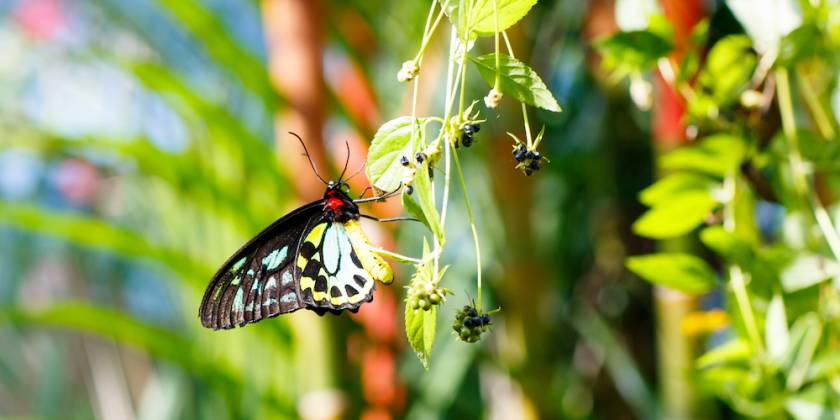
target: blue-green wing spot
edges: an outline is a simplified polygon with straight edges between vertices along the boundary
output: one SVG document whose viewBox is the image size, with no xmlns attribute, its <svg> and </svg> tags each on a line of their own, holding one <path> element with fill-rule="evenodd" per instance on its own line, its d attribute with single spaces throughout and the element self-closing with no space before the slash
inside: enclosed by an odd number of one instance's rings
<svg viewBox="0 0 840 420">
<path fill-rule="evenodd" d="M 315 202 L 296 210 L 272 224 L 238 250 L 219 270 L 209 284 L 199 309 L 199 315 L 204 326 L 213 329 L 225 329 L 243 325 L 280 314 L 294 311 L 304 306 L 297 282 L 299 274 L 293 264 L 304 232 L 323 218 L 321 202 Z"/>
<path fill-rule="evenodd" d="M 365 302 L 372 300 L 372 295 L 375 285 L 369 273 L 366 272 L 357 256 L 343 224 L 327 222 L 312 229 L 306 236 L 297 259 L 297 265 L 302 271 L 299 282 L 304 301 L 310 308 L 320 313 L 328 311 L 337 313 L 344 309 L 355 311 Z"/>
</svg>

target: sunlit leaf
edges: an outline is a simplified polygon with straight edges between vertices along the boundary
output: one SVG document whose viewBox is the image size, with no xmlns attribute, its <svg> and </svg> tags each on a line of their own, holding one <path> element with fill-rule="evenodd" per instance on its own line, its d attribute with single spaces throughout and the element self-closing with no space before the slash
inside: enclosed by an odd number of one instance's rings
<svg viewBox="0 0 840 420">
<path fill-rule="evenodd" d="M 503 94 L 509 95 L 523 103 L 555 112 L 563 111 L 554 96 L 536 72 L 526 64 L 514 58 L 504 54 L 500 54 L 500 88 Z M 490 86 L 494 86 L 496 74 L 496 59 L 495 52 L 477 57 L 469 57 L 476 65 L 482 77 Z"/>
<path fill-rule="evenodd" d="M 625 265 L 635 274 L 652 283 L 671 288 L 690 294 L 702 294 L 710 290 L 715 286 L 717 277 L 715 272 L 704 260 L 691 254 L 677 253 L 661 253 L 648 255 L 628 257 Z"/>
<path fill-rule="evenodd" d="M 792 261 L 781 273 L 781 282 L 783 287 L 786 292 L 792 292 L 806 288 L 830 279 L 831 277 L 840 276 L 840 263 L 834 260 L 819 255 L 811 254 L 804 254 Z"/>
<path fill-rule="evenodd" d="M 698 81 L 707 91 L 711 92 L 712 96 L 719 107 L 730 104 L 738 100 L 742 91 L 747 87 L 758 59 L 751 50 L 751 42 L 749 38 L 743 35 L 730 35 L 716 42 L 709 53 L 699 75 Z"/>
<path fill-rule="evenodd" d="M 697 144 L 681 147 L 669 153 L 662 158 L 661 163 L 664 169 L 679 169 L 696 171 L 721 178 L 738 169 L 746 154 L 746 146 L 743 139 L 737 136 L 726 134 L 717 134 L 701 139 Z"/>
<path fill-rule="evenodd" d="M 735 233 L 731 232 L 720 226 L 712 226 L 703 230 L 700 235 L 701 242 L 709 248 L 728 261 L 747 266 L 751 265 L 755 257 L 752 244 Z"/>
<path fill-rule="evenodd" d="M 409 342 L 426 369 L 429 369 L 431 351 L 433 346 L 436 329 L 436 306 L 432 306 L 429 310 L 425 310 L 407 308 L 405 312 L 405 326 L 407 335 Z"/>
<path fill-rule="evenodd" d="M 641 191 L 639 198 L 641 202 L 649 206 L 654 206 L 658 204 L 673 200 L 686 193 L 691 192 L 703 192 L 710 194 L 714 188 L 720 188 L 720 182 L 706 176 L 698 174 L 683 172 L 679 172 L 667 176 L 659 180 L 650 186 Z"/>
<path fill-rule="evenodd" d="M 503 31 L 512 26 L 524 17 L 537 2 L 537 0 L 475 0 L 470 9 L 467 5 L 463 5 L 457 0 L 450 0 L 447 6 L 446 13 L 453 25 L 457 25 L 459 34 L 462 39 L 484 36 L 494 35 L 496 30 L 496 16 L 498 16 L 498 30 Z M 463 11 L 469 8 L 469 19 Z M 467 20 L 469 20 L 469 28 L 466 30 Z"/>
<path fill-rule="evenodd" d="M 721 204 L 707 191 L 693 192 L 682 192 L 668 200 L 661 201 L 641 216 L 632 226 L 634 232 L 643 236 L 659 239 L 680 236 L 690 232 L 702 224 L 707 216 Z"/>
<path fill-rule="evenodd" d="M 596 41 L 595 46 L 603 56 L 605 68 L 614 68 L 628 73 L 644 71 L 654 67 L 658 60 L 670 52 L 673 46 L 669 40 L 651 31 L 645 30 L 619 32 Z"/>
<path fill-rule="evenodd" d="M 425 135 L 425 127 L 428 121 L 427 119 L 413 119 L 409 116 L 402 116 L 384 123 L 375 134 L 370 146 L 366 171 L 368 178 L 375 187 L 383 191 L 395 191 L 404 180 L 409 169 L 401 164 L 400 160 L 403 156 L 414 162 L 414 150 L 422 147 Z M 412 147 L 412 131 L 414 131 L 414 147 Z"/>
<path fill-rule="evenodd" d="M 800 388 L 804 382 L 807 376 L 809 367 L 821 338 L 823 326 L 817 314 L 813 312 L 809 312 L 796 319 L 790 329 L 790 345 L 787 352 L 784 357 L 783 366 L 787 371 L 787 379 L 786 386 L 788 390 L 794 391 Z"/>
<path fill-rule="evenodd" d="M 699 369 L 705 369 L 717 365 L 724 365 L 736 363 L 747 362 L 751 356 L 751 348 L 748 342 L 742 339 L 734 338 L 709 350 L 697 359 L 697 365 Z"/>
<path fill-rule="evenodd" d="M 429 161 L 427 160 L 417 167 L 417 171 L 415 175 L 414 193 L 433 234 L 437 237 L 438 241 L 443 242 L 443 233 L 440 224 L 440 217 L 435 205 L 432 186 L 428 171 L 429 166 Z"/>
<path fill-rule="evenodd" d="M 775 294 L 770 303 L 767 310 L 765 325 L 765 339 L 767 346 L 768 355 L 776 362 L 781 362 L 789 346 L 790 341 L 789 337 L 785 307 L 781 294 Z"/>
</svg>

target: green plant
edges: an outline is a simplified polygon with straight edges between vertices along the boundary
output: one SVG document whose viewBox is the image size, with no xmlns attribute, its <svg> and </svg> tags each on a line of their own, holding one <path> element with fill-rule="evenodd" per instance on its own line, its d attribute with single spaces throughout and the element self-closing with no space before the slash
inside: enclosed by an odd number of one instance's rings
<svg viewBox="0 0 840 420">
<path fill-rule="evenodd" d="M 747 416 L 766 417 L 788 413 L 800 419 L 840 411 L 837 353 L 840 330 L 838 326 L 840 239 L 835 222 L 837 213 L 829 198 L 837 185 L 837 121 L 830 117 L 829 97 L 836 88 L 840 23 L 836 18 L 839 6 L 831 2 L 798 2 L 802 15 L 779 8 L 778 17 L 799 22 L 793 28 L 766 28 L 745 10 L 733 8 L 748 34 L 732 33 L 710 43 L 707 23 L 698 24 L 690 38 L 695 48 L 678 61 L 671 56 L 673 31 L 661 17 L 653 16 L 647 29 L 615 34 L 597 44 L 617 79 L 630 75 L 633 84 L 645 83 L 645 73 L 657 69 L 669 85 L 686 101 L 688 125 L 696 140 L 665 155 L 659 163 L 666 175 L 639 194 L 640 201 L 651 208 L 632 225 L 636 234 L 655 239 L 696 238 L 718 257 L 720 272 L 710 265 L 702 248 L 693 253 L 660 253 L 627 258 L 627 267 L 646 281 L 696 295 L 721 287 L 732 326 L 724 340 L 697 359 L 697 378 L 706 389 L 726 401 L 736 411 Z M 709 51 L 703 59 L 697 54 L 704 45 Z"/>
<path fill-rule="evenodd" d="M 511 97 L 520 103 L 525 132 L 524 140 L 509 132 L 514 142 L 513 152 L 518 162 L 516 168 L 529 175 L 538 170 L 546 159 L 537 150 L 543 137 L 543 130 L 534 137 L 530 129 L 527 105 L 559 112 L 560 106 L 534 70 L 515 58 L 505 30 L 523 18 L 537 1 L 531 0 L 438 0 L 432 2 L 418 52 L 414 58 L 404 63 L 397 80 L 413 83 L 412 115 L 394 118 L 381 126 L 374 137 L 369 151 L 367 173 L 374 187 L 384 191 L 391 191 L 404 186 L 402 200 L 405 209 L 428 227 L 432 234 L 431 247 L 425 244 L 422 258 L 401 258 L 416 265 L 406 298 L 405 323 L 409 341 L 424 365 L 428 367 L 436 326 L 436 307 L 448 291 L 439 287 L 447 267 L 440 267 L 440 257 L 446 245 L 445 228 L 452 178 L 452 161 L 463 194 L 476 254 L 477 292 L 475 307 L 478 316 L 488 316 L 482 305 L 482 267 L 479 235 L 472 212 L 459 158 L 459 150 L 466 150 L 476 141 L 481 122 L 479 100 L 467 100 L 468 63 L 474 63 L 479 75 L 492 87 L 483 102 L 491 110 L 498 108 L 503 95 Z M 428 47 L 445 16 L 449 19 L 450 35 L 443 115 L 418 117 L 415 111 L 423 60 Z M 494 40 L 494 53 L 477 56 L 470 53 L 478 38 L 491 35 Z M 467 341 L 476 342 L 481 332 L 489 330 L 489 317 L 486 325 L 473 334 L 457 335 Z M 443 163 L 443 186 L 433 180 L 435 166 Z M 427 289 L 433 300 L 416 296 Z M 507 54 L 503 53 L 500 46 L 501 38 L 505 42 Z M 457 320 L 455 330 L 462 331 L 458 326 L 464 320 Z M 436 193 L 442 187 L 442 196 Z"/>
</svg>

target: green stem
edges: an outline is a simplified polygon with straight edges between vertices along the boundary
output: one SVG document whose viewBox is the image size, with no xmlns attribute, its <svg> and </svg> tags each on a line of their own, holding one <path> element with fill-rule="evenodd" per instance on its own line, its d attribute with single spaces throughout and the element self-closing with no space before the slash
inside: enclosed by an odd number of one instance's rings
<svg viewBox="0 0 840 420">
<path fill-rule="evenodd" d="M 809 186 L 805 164 L 801 155 L 798 136 L 795 123 L 789 79 L 787 69 L 781 68 L 776 71 L 777 93 L 784 134 L 789 144 L 789 152 L 791 168 L 795 190 L 804 204 L 811 207 L 814 217 L 835 259 L 840 260 L 840 237 L 828 213 L 813 190 Z"/>
<path fill-rule="evenodd" d="M 533 143 L 529 122 L 526 105 L 523 103 L 521 103 L 521 107 L 523 118 L 526 135 L 526 139 L 527 145 L 529 150 L 533 150 L 535 147 Z M 504 38 L 508 52 L 511 58 L 515 58 L 512 47 L 506 32 L 503 30 L 502 34 Z"/>
<path fill-rule="evenodd" d="M 458 120 L 459 122 L 463 121 L 463 116 L 465 97 L 466 66 L 467 48 L 469 41 L 468 39 L 462 41 L 462 47 L 463 49 L 461 57 L 461 79 Z M 466 23 L 466 27 L 468 29 L 471 21 L 472 1 L 470 1 L 467 6 Z"/>
<path fill-rule="evenodd" d="M 802 95 L 810 111 L 812 117 L 823 138 L 828 139 L 833 139 L 835 135 L 834 129 L 825 109 L 820 102 L 812 86 L 804 76 L 798 77 L 799 86 L 801 87 Z"/>
<path fill-rule="evenodd" d="M 495 27 L 494 41 L 495 43 L 495 60 L 496 72 L 493 90 L 500 91 L 501 78 L 500 61 L 500 49 L 499 24 L 497 6 L 497 0 L 493 0 Z"/>
<path fill-rule="evenodd" d="M 750 340 L 759 355 L 763 355 L 764 351 L 763 343 L 746 285 L 746 278 L 745 274 L 740 266 L 732 263 L 729 267 L 729 276 L 730 282 L 739 310 L 741 314 Z M 734 232 L 736 227 L 734 202 L 737 192 L 737 182 L 734 173 L 729 173 L 724 180 L 724 187 L 727 193 L 728 199 L 724 206 L 724 228 L 729 232 Z"/>
<path fill-rule="evenodd" d="M 419 50 L 414 59 L 416 61 L 421 60 L 424 53 L 431 39 L 433 34 L 437 28 L 445 13 L 445 9 L 449 2 L 449 0 L 445 0 L 441 5 L 441 10 L 438 14 L 430 30 L 426 32 L 424 30 L 424 38 L 422 42 Z M 434 5 L 437 3 L 433 1 L 431 10 L 434 10 Z"/>
<path fill-rule="evenodd" d="M 476 306 L 479 311 L 482 306 L 481 294 L 482 290 L 482 279 L 481 258 L 480 245 L 474 220 L 460 163 L 457 152 L 450 142 L 449 146 L 451 150 L 463 195 L 465 204 L 474 242 L 476 257 L 477 283 L 477 291 Z"/>
</svg>

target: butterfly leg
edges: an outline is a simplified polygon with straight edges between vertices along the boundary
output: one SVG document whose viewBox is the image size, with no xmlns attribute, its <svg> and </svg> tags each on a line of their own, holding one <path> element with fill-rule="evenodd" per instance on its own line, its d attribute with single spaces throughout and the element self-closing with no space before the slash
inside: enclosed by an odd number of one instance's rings
<svg viewBox="0 0 840 420">
<path fill-rule="evenodd" d="M 359 199 L 352 201 L 357 204 L 376 201 L 382 201 L 392 197 L 399 194 L 402 187 L 402 182 L 395 190 L 381 195 L 364 199 Z"/>
<path fill-rule="evenodd" d="M 372 188 L 371 186 L 367 186 L 362 192 L 358 198 L 359 199 L 363 199 L 364 197 Z"/>
<path fill-rule="evenodd" d="M 419 222 L 419 220 L 414 218 L 406 217 L 379 218 L 378 218 L 374 216 L 364 214 L 360 214 L 360 216 L 369 219 L 374 220 L 380 222 L 385 222 L 408 221 L 412 221 Z"/>
</svg>

